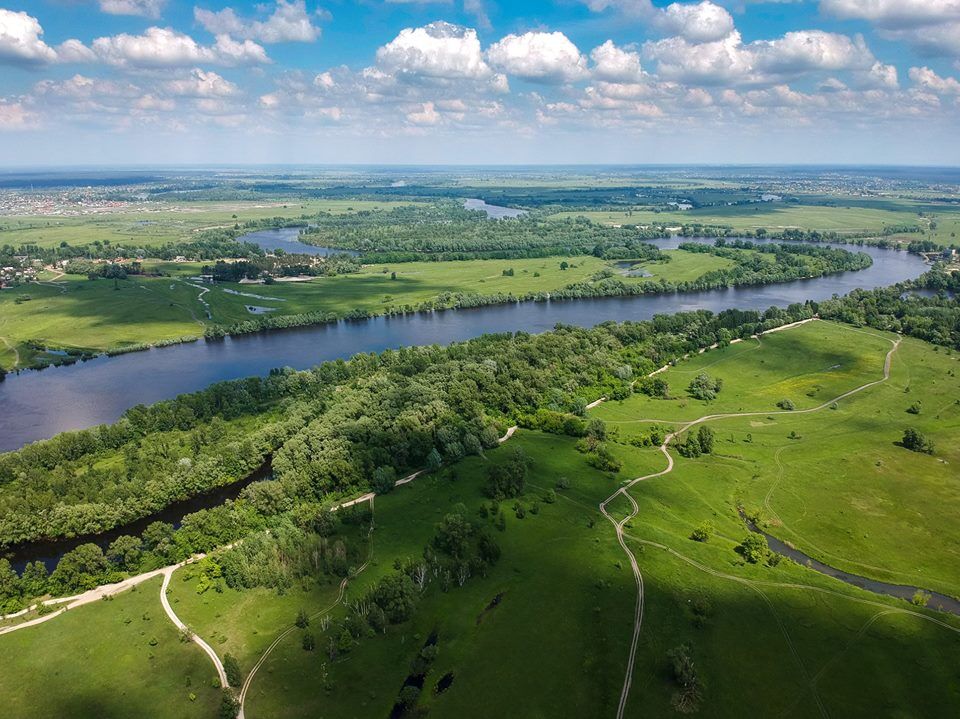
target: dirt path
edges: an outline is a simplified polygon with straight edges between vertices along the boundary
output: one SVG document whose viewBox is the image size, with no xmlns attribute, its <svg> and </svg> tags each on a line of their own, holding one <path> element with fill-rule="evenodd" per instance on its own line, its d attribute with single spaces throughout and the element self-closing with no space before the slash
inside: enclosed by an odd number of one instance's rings
<svg viewBox="0 0 960 719">
<path fill-rule="evenodd" d="M 164 577 L 160 592 L 160 599 L 164 610 L 168 617 L 180 631 L 184 633 L 208 655 L 215 667 L 222 687 L 226 689 L 229 685 L 223 664 L 213 648 L 202 639 L 191 631 L 176 615 L 169 603 L 167 593 L 170 581 L 176 567 L 169 567 L 161 570 Z"/>
<path fill-rule="evenodd" d="M 614 526 L 618 542 L 630 561 L 637 587 L 637 597 L 632 638 L 620 700 L 617 712 L 617 719 L 622 719 L 629 696 L 637 648 L 643 619 L 644 599 L 643 579 L 634 554 L 627 545 L 624 538 L 623 527 L 639 513 L 639 507 L 628 491 L 640 482 L 669 474 L 674 469 L 674 462 L 668 448 L 672 440 L 695 426 L 708 422 L 726 419 L 761 416 L 806 414 L 821 411 L 835 403 L 889 380 L 893 356 L 899 347 L 902 337 L 890 341 L 893 346 L 885 357 L 882 378 L 862 385 L 842 394 L 815 407 L 802 410 L 781 410 L 770 412 L 747 412 L 707 415 L 681 425 L 678 429 L 666 436 L 659 449 L 667 460 L 667 467 L 659 472 L 639 477 L 626 483 L 600 504 L 600 511 Z M 607 511 L 607 506 L 619 496 L 625 497 L 631 505 L 631 512 L 618 521 Z M 783 331 L 814 320 L 807 320 L 776 328 Z M 799 662 L 799 657 L 788 638 L 793 653 Z M 817 698 L 821 711 L 825 716 L 825 709 Z M 661 372 L 662 368 L 653 374 Z"/>
<path fill-rule="evenodd" d="M 256 674 L 269 656 L 285 637 L 298 628 L 295 623 L 279 634 L 264 652 L 246 677 L 239 696 L 239 707 L 238 719 L 245 719 L 245 710 L 244 705 L 249 689 Z M 310 622 L 325 615 L 342 603 L 350 579 L 357 576 L 366 569 L 369 563 L 366 562 L 355 571 L 351 577 L 346 577 L 341 581 L 337 598 L 330 606 L 309 616 Z"/>
</svg>

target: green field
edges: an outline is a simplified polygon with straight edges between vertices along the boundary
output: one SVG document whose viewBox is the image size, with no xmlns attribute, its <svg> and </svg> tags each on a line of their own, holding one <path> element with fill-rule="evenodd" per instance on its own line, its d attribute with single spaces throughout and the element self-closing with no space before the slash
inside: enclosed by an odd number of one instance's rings
<svg viewBox="0 0 960 719">
<path fill-rule="evenodd" d="M 697 224 L 731 227 L 736 231 L 752 231 L 762 228 L 772 232 L 787 229 L 833 231 L 841 233 L 878 232 L 889 226 L 913 226 L 925 229 L 929 228 L 929 217 L 920 217 L 918 213 L 936 216 L 937 228 L 928 238 L 950 245 L 951 234 L 956 232 L 960 216 L 955 204 L 922 203 L 908 200 L 861 200 L 840 198 L 831 199 L 830 205 L 808 204 L 790 204 L 782 202 L 724 206 L 713 206 L 687 210 L 673 210 L 657 211 L 648 207 L 599 209 L 588 211 L 561 212 L 551 216 L 556 219 L 581 216 L 606 225 L 651 224 L 664 224 L 670 226 Z M 922 236 L 916 234 L 906 234 L 902 236 L 907 242 Z"/>
<path fill-rule="evenodd" d="M 295 218 L 325 212 L 340 214 L 379 209 L 386 210 L 411 204 L 407 202 L 363 200 L 312 200 L 304 201 L 279 199 L 262 201 L 166 203 L 151 205 L 128 211 L 120 210 L 78 217 L 34 216 L 8 216 L 0 218 L 0 245 L 8 244 L 16 247 L 23 244 L 33 244 L 43 247 L 54 247 L 63 242 L 73 245 L 83 245 L 99 241 L 130 248 L 150 247 L 170 242 L 189 241 L 200 231 L 219 227 L 231 227 L 236 223 L 276 217 Z"/>
<path fill-rule="evenodd" d="M 787 398 L 800 410 L 818 407 L 855 386 L 881 379 L 884 356 L 892 347 L 889 335 L 820 322 L 698 355 L 659 375 L 668 381 L 675 399 L 655 400 L 638 393 L 625 401 L 606 403 L 593 412 L 618 430 L 625 441 L 650 429 L 653 420 L 686 421 L 709 414 L 759 412 L 759 416 L 725 419 L 712 423 L 721 448 L 715 456 L 695 461 L 679 459 L 678 478 L 686 464 L 690 473 L 726 477 L 737 485 L 738 499 L 749 509 L 758 509 L 770 532 L 810 555 L 849 572 L 960 596 L 960 531 L 951 519 L 960 509 L 960 490 L 952 467 L 960 461 L 960 420 L 958 354 L 932 351 L 929 345 L 906 338 L 893 356 L 890 380 L 817 413 L 785 414 L 775 405 Z M 684 397 L 686 385 L 701 370 L 725 381 L 717 400 L 708 403 Z M 932 456 L 910 452 L 896 445 L 907 426 L 917 428 L 934 441 L 938 451 Z M 922 406 L 919 416 L 906 412 L 916 402 Z"/>
<path fill-rule="evenodd" d="M 221 698 L 215 671 L 205 654 L 195 645 L 180 641 L 179 633 L 163 612 L 159 599 L 160 581 L 159 577 L 113 599 L 76 608 L 44 624 L 0 637 L 0 651 L 4 657 L 0 680 L 0 694 L 3 698 L 2 715 L 12 719 L 134 717 L 214 717 Z"/>
<path fill-rule="evenodd" d="M 607 268 L 618 270 L 613 263 L 589 256 L 504 260 L 475 260 L 452 262 L 420 262 L 365 266 L 359 273 L 318 278 L 308 282 L 249 285 L 225 283 L 206 287 L 189 281 L 199 273 L 203 263 L 146 262 L 147 269 L 171 273 L 169 278 L 134 276 L 118 283 L 67 276 L 55 283 L 35 284 L 0 292 L 0 336 L 18 349 L 20 368 L 44 356 L 29 345 L 96 352 L 202 335 L 207 325 L 228 325 L 255 317 L 247 307 L 269 308 L 276 315 L 318 312 L 345 314 L 355 310 L 379 314 L 436 299 L 442 293 L 523 295 L 532 292 L 547 292 L 582 281 Z M 694 279 L 711 270 L 732 266 L 732 261 L 703 253 L 691 253 L 670 250 L 671 262 L 643 264 L 654 278 L 622 278 L 629 283 L 642 283 L 662 279 L 676 282 Z M 0 367 L 12 369 L 17 356 L 0 340 Z M 208 305 L 213 319 L 207 317 L 207 308 L 198 298 L 206 288 L 203 299 Z M 21 295 L 30 295 L 30 301 L 16 303 Z M 512 269 L 514 276 L 504 276 L 502 271 Z M 570 266 L 564 271 L 559 264 L 565 260 Z"/>
<path fill-rule="evenodd" d="M 698 716 L 953 717 L 959 705 L 960 618 L 852 587 L 792 562 L 748 564 L 735 549 L 749 532 L 736 512 L 739 505 L 758 511 L 767 530 L 827 563 L 868 576 L 960 595 L 959 489 L 952 468 L 960 459 L 957 355 L 908 338 L 896 346 L 890 379 L 832 404 L 832 399 L 883 377 L 884 359 L 897 337 L 819 321 L 693 356 L 660 375 L 670 382 L 672 399 L 654 400 L 640 394 L 600 405 L 588 415 L 606 420 L 609 450 L 624 464 L 615 474 L 592 468 L 572 438 L 521 430 L 505 446 L 377 497 L 366 567 L 350 582 L 345 602 L 355 602 L 399 561 L 420 557 L 440 518 L 462 503 L 473 522 L 488 523 L 503 554 L 489 571 L 443 591 L 436 580 L 427 584 L 411 620 L 362 637 L 332 660 L 325 651 L 345 614 L 335 583 L 326 579 L 276 593 L 261 589 L 197 593 L 196 567 L 175 571 L 169 597 L 179 616 L 221 654 L 235 654 L 245 675 L 301 609 L 315 615 L 310 627 L 317 648 L 305 651 L 297 628 L 280 641 L 254 677 L 245 707 L 245 717 L 387 717 L 421 646 L 435 634 L 437 649 L 412 716 L 615 716 L 631 639 L 636 587 L 629 564 L 597 506 L 626 481 L 663 470 L 666 461 L 657 448 L 631 446 L 651 425 L 737 411 L 759 415 L 710 421 L 717 437 L 714 452 L 692 460 L 678 455 L 672 473 L 636 484 L 629 490 L 640 509 L 625 531 L 644 578 L 644 612 L 626 717 L 673 716 L 676 686 L 667 653 L 685 643 L 699 678 Z M 200 652 L 161 633 L 155 581 L 132 594 L 79 609 L 42 626 L 0 637 L 5 666 L 0 685 L 14 716 L 104 716 L 104 703 L 122 695 L 127 707 L 146 707 L 169 694 L 163 711 L 180 716 L 207 700 L 205 716 L 214 716 L 212 688 L 184 709 L 185 674 L 192 671 L 191 687 L 208 681 L 212 669 Z M 505 461 L 517 446 L 533 460 L 523 497 L 502 502 L 506 528 L 494 530 L 483 488 L 489 466 Z M 78 668 L 77 648 L 113 641 L 127 648 L 156 635 L 157 663 L 144 683 L 125 657 L 93 654 Z M 682 397 L 687 384 L 700 370 L 725 380 L 717 400 L 707 403 Z M 937 445 L 933 456 L 915 454 L 895 444 L 907 425 L 919 428 Z M 621 496 L 609 506 L 614 517 L 626 515 L 630 504 Z M 185 653 L 178 662 L 159 662 L 163 647 Z M 691 541 L 692 530 L 707 523 L 708 541 Z M 797 410 L 786 414 L 775 407 L 787 397 Z M 40 710 L 25 710 L 43 685 Z M 454 682 L 440 693 L 436 683 L 450 673 Z M 923 406 L 918 416 L 905 412 L 916 401 Z M 327 609 L 332 622 L 326 630 L 319 616 Z"/>
</svg>

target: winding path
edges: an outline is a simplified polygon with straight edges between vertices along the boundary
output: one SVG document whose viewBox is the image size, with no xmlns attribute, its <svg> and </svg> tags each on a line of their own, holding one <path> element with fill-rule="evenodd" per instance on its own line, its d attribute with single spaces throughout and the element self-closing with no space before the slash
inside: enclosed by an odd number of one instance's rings
<svg viewBox="0 0 960 719">
<path fill-rule="evenodd" d="M 183 632 L 207 654 L 215 666 L 221 686 L 225 688 L 229 685 L 223 664 L 213 648 L 186 626 L 177 616 L 170 605 L 167 595 L 169 584 L 176 567 L 169 567 L 162 570 L 164 577 L 160 592 L 160 599 L 164 610 L 169 618 L 179 630 Z"/>
<path fill-rule="evenodd" d="M 627 545 L 624 536 L 624 526 L 638 514 L 639 507 L 633 497 L 629 494 L 629 490 L 640 482 L 669 474 L 674 468 L 674 461 L 667 448 L 673 439 L 695 426 L 708 422 L 725 419 L 761 416 L 806 414 L 821 411 L 835 403 L 889 380 L 893 356 L 899 347 L 902 337 L 895 340 L 889 340 L 893 346 L 885 356 L 882 378 L 859 386 L 815 407 L 801 410 L 779 410 L 771 412 L 745 412 L 707 415 L 683 424 L 676 430 L 666 436 L 658 450 L 667 458 L 667 467 L 662 471 L 636 478 L 623 485 L 599 505 L 600 511 L 614 526 L 618 542 L 630 561 L 637 587 L 637 595 L 633 631 L 624 680 L 617 712 L 617 719 L 623 718 L 630 691 L 638 643 L 643 621 L 644 599 L 643 577 L 634 554 Z M 607 506 L 619 496 L 625 497 L 631 505 L 631 512 L 618 521 L 608 511 Z M 814 320 L 807 320 L 785 326 L 770 331 L 781 331 L 802 325 Z M 651 374 L 662 372 L 664 367 Z"/>
</svg>

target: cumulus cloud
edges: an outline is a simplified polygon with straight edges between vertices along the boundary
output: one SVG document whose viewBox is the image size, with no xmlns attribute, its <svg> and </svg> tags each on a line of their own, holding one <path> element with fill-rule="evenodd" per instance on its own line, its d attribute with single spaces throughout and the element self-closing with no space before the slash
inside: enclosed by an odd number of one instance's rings
<svg viewBox="0 0 960 719">
<path fill-rule="evenodd" d="M 593 77 L 599 80 L 616 83 L 628 83 L 635 82 L 643 76 L 639 53 L 631 50 L 626 50 L 615 45 L 611 40 L 607 40 L 604 44 L 593 49 L 590 56 L 594 64 L 592 70 Z"/>
<path fill-rule="evenodd" d="M 99 0 L 99 8 L 106 14 L 141 16 L 155 19 L 159 18 L 167 0 Z"/>
<path fill-rule="evenodd" d="M 376 57 L 378 66 L 387 72 L 436 78 L 463 78 L 482 79 L 492 76 L 492 71 L 484 60 L 479 39 L 475 30 L 454 25 L 446 22 L 438 21 L 423 27 L 403 29 L 394 39 L 377 50 Z"/>
<path fill-rule="evenodd" d="M 928 67 L 912 67 L 909 71 L 909 77 L 916 87 L 938 94 L 960 95 L 960 81 L 951 77 L 941 77 L 934 71 Z"/>
<path fill-rule="evenodd" d="M 321 31 L 307 12 L 305 0 L 277 0 L 271 15 L 265 20 L 255 20 L 242 18 L 230 7 L 216 12 L 198 7 L 193 8 L 196 22 L 214 35 L 226 35 L 263 42 L 268 44 L 287 42 L 312 42 L 319 38 Z"/>
<path fill-rule="evenodd" d="M 440 120 L 440 115 L 437 111 L 434 102 L 425 102 L 417 110 L 407 113 L 406 117 L 409 122 L 416 125 L 436 125 Z"/>
<path fill-rule="evenodd" d="M 487 51 L 486 56 L 491 65 L 505 73 L 529 80 L 552 83 L 566 83 L 581 79 L 588 75 L 586 67 L 587 61 L 577 48 L 561 31 L 551 32 L 528 32 L 521 35 L 510 34 L 491 46 Z"/>
<path fill-rule="evenodd" d="M 862 36 L 850 37 L 840 34 L 814 30 L 789 32 L 782 38 L 770 41 L 760 41 L 750 44 L 747 49 L 756 54 L 756 64 L 760 69 L 778 73 L 792 73 L 809 70 L 823 70 L 866 69 L 871 67 L 875 60 Z"/>
<path fill-rule="evenodd" d="M 16 12 L 0 8 L 0 63 L 26 65 L 36 65 L 54 62 L 57 58 L 57 52 L 42 40 L 43 30 L 38 20 L 24 12 Z"/>
<path fill-rule="evenodd" d="M 844 19 L 860 19 L 869 21 L 885 27 L 898 28 L 908 25 L 934 24 L 947 20 L 960 20 L 960 0 L 821 0 L 820 7 L 822 11 Z"/>
<path fill-rule="evenodd" d="M 730 35 L 735 30 L 733 18 L 726 9 L 708 1 L 695 4 L 674 3 L 655 13 L 654 17 L 656 26 L 666 33 L 681 36 L 692 43 L 712 42 L 720 40 Z"/>
<path fill-rule="evenodd" d="M 190 73 L 189 77 L 167 81 L 164 85 L 164 89 L 171 95 L 201 98 L 231 97 L 239 94 L 238 87 L 215 72 L 207 71 L 197 68 Z"/>
<path fill-rule="evenodd" d="M 666 79 L 702 84 L 743 84 L 776 82 L 777 78 L 810 72 L 843 70 L 869 72 L 877 62 L 861 36 L 851 38 L 845 35 L 814 30 L 788 32 L 781 38 L 744 44 L 737 31 L 717 42 L 694 44 L 679 36 L 645 44 L 644 51 L 647 56 L 658 61 L 659 74 Z"/>
<path fill-rule="evenodd" d="M 882 36 L 887 39 L 909 43 L 922 53 L 930 55 L 960 55 L 960 0 L 822 0 L 821 9 L 825 12 L 840 18 L 866 20 L 878 27 Z"/>
<path fill-rule="evenodd" d="M 92 50 L 99 60 L 121 67 L 148 67 L 187 66 L 207 63 L 221 65 L 242 65 L 268 63 L 269 59 L 263 47 L 250 40 L 237 41 L 226 35 L 218 36 L 213 46 L 202 46 L 189 36 L 169 28 L 151 27 L 142 35 L 123 34 L 95 39 L 92 45 Z"/>
<path fill-rule="evenodd" d="M 0 97 L 0 131 L 5 130 L 17 130 L 28 129 L 35 126 L 36 122 L 36 118 L 27 110 L 21 102 L 9 102 Z"/>
</svg>

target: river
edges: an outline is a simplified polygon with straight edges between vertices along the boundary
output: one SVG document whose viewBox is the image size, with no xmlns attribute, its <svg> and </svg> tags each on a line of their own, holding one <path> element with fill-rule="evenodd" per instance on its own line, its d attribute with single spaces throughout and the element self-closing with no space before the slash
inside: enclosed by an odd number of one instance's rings
<svg viewBox="0 0 960 719">
<path fill-rule="evenodd" d="M 774 536 L 763 531 L 747 518 L 741 510 L 740 515 L 751 531 L 764 536 L 770 550 L 808 568 L 862 589 L 878 594 L 895 597 L 912 602 L 915 595 L 920 591 L 928 596 L 927 607 L 960 616 L 960 602 L 954 597 L 912 586 L 887 583 L 847 572 L 823 563 L 811 557 Z"/>
<path fill-rule="evenodd" d="M 272 368 L 286 366 L 303 369 L 324 361 L 409 345 L 445 344 L 489 333 L 510 331 L 543 332 L 560 323 L 589 327 L 608 320 L 645 320 L 655 315 L 702 309 L 718 312 L 727 308 L 762 309 L 845 294 L 854 289 L 886 286 L 921 275 L 927 267 L 919 257 L 902 252 L 864 247 L 875 263 L 865 270 L 759 287 L 746 287 L 677 294 L 521 303 L 363 320 L 229 337 L 221 341 L 201 341 L 110 357 L 103 356 L 75 364 L 10 374 L 0 385 L 0 451 L 8 451 L 67 430 L 116 421 L 127 408 L 140 403 L 148 404 L 206 387 L 214 382 L 267 373 Z M 691 240 L 674 238 L 654 243 L 666 249 Z"/>
</svg>

